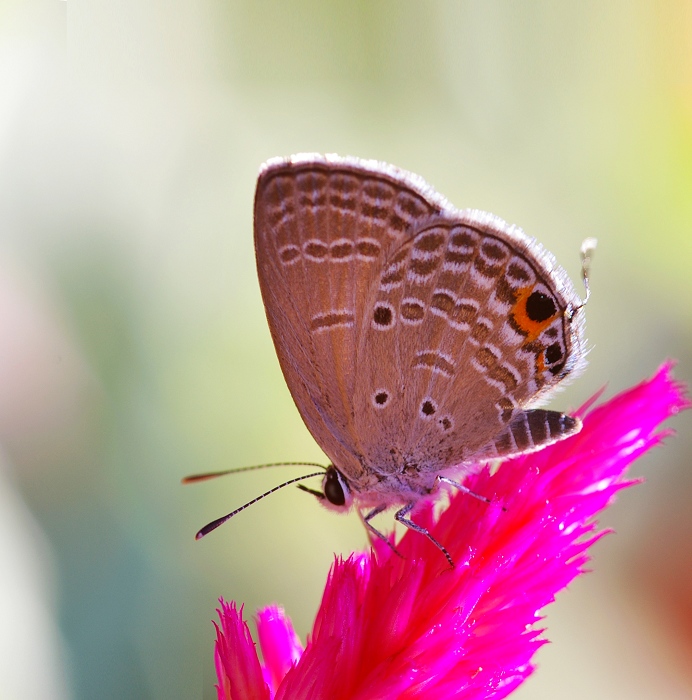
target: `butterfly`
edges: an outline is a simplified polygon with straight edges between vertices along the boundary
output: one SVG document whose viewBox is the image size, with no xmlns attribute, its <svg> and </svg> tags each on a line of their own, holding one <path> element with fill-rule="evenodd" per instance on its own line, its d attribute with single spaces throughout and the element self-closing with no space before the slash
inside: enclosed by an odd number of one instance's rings
<svg viewBox="0 0 692 700">
<path fill-rule="evenodd" d="M 434 495 L 442 481 L 464 489 L 459 480 L 483 462 L 535 450 L 575 434 L 582 427 L 578 418 L 537 407 L 564 381 L 578 374 L 585 364 L 583 304 L 566 273 L 537 241 L 490 213 L 457 209 L 418 176 L 385 163 L 333 155 L 303 154 L 266 162 L 259 172 L 254 205 L 254 237 L 259 282 L 270 329 L 284 378 L 306 426 L 331 462 L 324 474 L 322 491 L 307 489 L 329 507 L 341 511 L 358 508 L 371 532 L 385 539 L 369 521 L 388 507 L 397 505 L 396 520 L 428 536 L 452 562 L 444 547 L 409 517 L 417 502 Z M 582 249 L 583 275 L 588 297 L 588 246 Z"/>
</svg>

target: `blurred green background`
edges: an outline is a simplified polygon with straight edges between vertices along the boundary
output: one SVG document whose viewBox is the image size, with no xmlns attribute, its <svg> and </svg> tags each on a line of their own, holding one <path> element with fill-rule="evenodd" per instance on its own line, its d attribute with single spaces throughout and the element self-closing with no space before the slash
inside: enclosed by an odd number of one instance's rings
<svg viewBox="0 0 692 700">
<path fill-rule="evenodd" d="M 252 239 L 252 200 L 258 166 L 269 157 L 304 151 L 334 152 L 384 160 L 420 174 L 458 206 L 491 210 L 544 242 L 578 283 L 580 242 L 588 235 L 599 238 L 586 325 L 592 348 L 588 372 L 552 403 L 560 409 L 574 408 L 607 382 L 609 396 L 651 374 L 666 357 L 678 358 L 677 377 L 692 381 L 692 4 L 683 0 L 616 0 L 610 3 L 491 0 L 328 2 L 80 0 L 0 1 L 0 663 L 1 699 L 213 698 L 213 616 L 219 595 L 245 603 L 247 613 L 273 601 L 284 605 L 305 640 L 334 554 L 365 546 L 365 536 L 356 516 L 336 517 L 293 488 L 256 505 L 200 543 L 192 539 L 197 528 L 300 470 L 266 471 L 183 488 L 179 478 L 187 473 L 281 460 L 323 460 L 285 389 L 266 324 L 255 272 Z M 515 698 L 692 698 L 692 438 L 690 415 L 671 422 L 680 435 L 635 467 L 648 483 L 622 495 L 603 522 L 619 531 L 595 547 L 595 573 L 576 582 L 548 612 L 548 645 L 538 655 L 540 670 Z"/>
</svg>

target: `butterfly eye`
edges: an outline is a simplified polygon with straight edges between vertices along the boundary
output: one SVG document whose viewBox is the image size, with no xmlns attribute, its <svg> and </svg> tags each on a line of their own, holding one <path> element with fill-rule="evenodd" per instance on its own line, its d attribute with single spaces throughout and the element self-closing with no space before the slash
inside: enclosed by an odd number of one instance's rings
<svg viewBox="0 0 692 700">
<path fill-rule="evenodd" d="M 350 491 L 344 479 L 335 467 L 331 466 L 327 470 L 323 482 L 323 487 L 325 498 L 333 505 L 338 506 L 342 506 L 346 505 L 347 495 L 350 495 Z"/>
</svg>

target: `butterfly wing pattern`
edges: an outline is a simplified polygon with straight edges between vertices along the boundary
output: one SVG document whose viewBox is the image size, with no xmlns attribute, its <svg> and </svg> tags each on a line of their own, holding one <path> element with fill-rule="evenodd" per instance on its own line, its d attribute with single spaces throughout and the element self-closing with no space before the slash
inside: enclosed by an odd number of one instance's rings
<svg viewBox="0 0 692 700">
<path fill-rule="evenodd" d="M 255 244 L 260 285 L 272 335 L 285 379 L 306 425 L 329 458 L 356 481 L 363 478 L 364 467 L 358 457 L 361 437 L 354 432 L 353 398 L 359 378 L 356 360 L 364 298 L 377 281 L 384 263 L 393 248 L 401 244 L 409 230 L 443 210 L 442 198 L 427 197 L 418 189 L 412 189 L 395 167 L 387 174 L 354 159 L 338 159 L 316 156 L 271 161 L 264 166 L 258 181 L 255 203 Z"/>
<path fill-rule="evenodd" d="M 260 171 L 255 200 L 255 243 L 260 285 L 272 336 L 286 381 L 306 425 L 340 474 L 356 505 L 377 510 L 398 502 L 408 507 L 434 490 L 438 476 L 452 470 L 460 472 L 483 460 L 534 450 L 579 431 L 578 420 L 557 412 L 535 408 L 561 383 L 584 366 L 583 305 L 567 275 L 536 241 L 489 213 L 457 209 L 417 176 L 379 162 L 308 154 L 268 161 Z"/>
</svg>

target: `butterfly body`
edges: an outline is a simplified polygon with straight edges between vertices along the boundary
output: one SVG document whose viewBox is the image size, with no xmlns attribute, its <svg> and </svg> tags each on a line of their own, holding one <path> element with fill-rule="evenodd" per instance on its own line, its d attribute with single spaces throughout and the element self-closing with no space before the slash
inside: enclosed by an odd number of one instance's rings
<svg viewBox="0 0 692 700">
<path fill-rule="evenodd" d="M 359 507 L 380 510 L 396 503 L 408 507 L 437 490 L 440 475 L 462 475 L 483 460 L 534 450 L 578 431 L 580 423 L 567 415 L 535 408 L 564 380 L 577 374 L 584 365 L 583 305 L 565 272 L 537 242 L 493 215 L 473 210 L 458 210 L 419 177 L 379 162 L 310 154 L 269 161 L 260 171 L 255 198 L 255 244 L 260 286 L 274 343 L 287 384 L 306 425 L 333 464 L 336 500 L 326 499 L 338 508 Z"/>
</svg>

